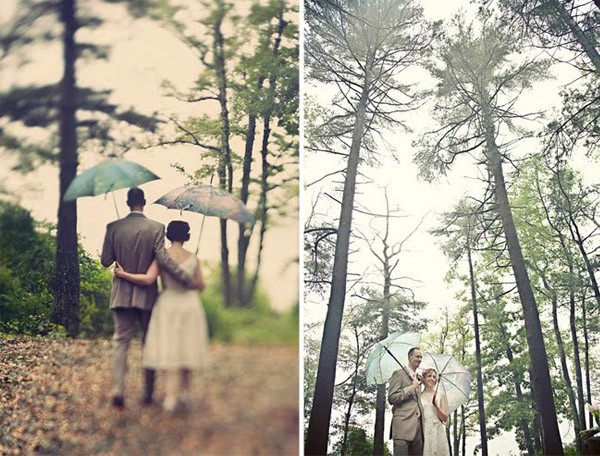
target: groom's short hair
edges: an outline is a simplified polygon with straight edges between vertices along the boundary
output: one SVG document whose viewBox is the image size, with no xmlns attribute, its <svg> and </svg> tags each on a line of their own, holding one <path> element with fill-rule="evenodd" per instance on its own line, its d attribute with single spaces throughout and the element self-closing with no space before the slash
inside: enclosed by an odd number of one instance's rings
<svg viewBox="0 0 600 456">
<path fill-rule="evenodd" d="M 130 207 L 141 206 L 145 205 L 145 196 L 143 190 L 137 187 L 132 187 L 134 188 L 130 188 L 127 194 L 127 205 Z"/>
<path fill-rule="evenodd" d="M 418 347 L 414 347 L 410 349 L 408 353 L 408 357 L 410 358 L 416 350 L 420 350 L 420 347 L 416 346 Z"/>
</svg>

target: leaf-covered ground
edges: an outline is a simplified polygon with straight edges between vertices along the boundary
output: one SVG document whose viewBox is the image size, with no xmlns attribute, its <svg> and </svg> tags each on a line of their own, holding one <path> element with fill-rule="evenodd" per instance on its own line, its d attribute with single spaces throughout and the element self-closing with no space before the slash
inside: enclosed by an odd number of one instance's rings
<svg viewBox="0 0 600 456">
<path fill-rule="evenodd" d="M 173 415 L 163 412 L 159 406 L 142 407 L 139 403 L 141 391 L 141 348 L 137 342 L 130 349 L 126 409 L 118 412 L 110 406 L 111 367 L 111 346 L 109 340 L 64 340 L 0 338 L 0 454 L 90 455 L 95 454 L 140 455 L 298 455 L 298 352 L 296 347 L 236 346 L 212 345 L 212 368 L 195 375 L 193 385 L 193 406 L 191 410 Z M 159 374 L 155 398 L 160 401 L 164 396 L 162 383 Z"/>
</svg>

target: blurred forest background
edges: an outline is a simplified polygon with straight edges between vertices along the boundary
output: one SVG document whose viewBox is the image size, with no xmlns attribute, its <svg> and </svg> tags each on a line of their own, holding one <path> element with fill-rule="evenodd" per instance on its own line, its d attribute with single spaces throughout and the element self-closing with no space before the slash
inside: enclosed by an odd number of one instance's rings
<svg viewBox="0 0 600 456">
<path fill-rule="evenodd" d="M 94 337 L 111 336 L 112 322 L 108 308 L 111 274 L 100 266 L 95 253 L 81 248 L 91 221 L 78 219 L 77 202 L 64 202 L 61 197 L 78 171 L 108 157 L 149 157 L 150 168 L 176 168 L 179 178 L 171 187 L 195 183 L 213 184 L 237 195 L 248 207 L 258 221 L 249 237 L 235 222 L 221 222 L 212 245 L 219 260 L 202 258 L 210 283 L 202 297 L 208 315 L 212 336 L 219 341 L 298 343 L 298 302 L 273 306 L 263 283 L 282 279 L 261 273 L 272 259 L 267 255 L 270 229 L 287 223 L 289 239 L 297 237 L 298 183 L 298 5 L 282 0 L 254 2 L 200 1 L 103 1 L 79 3 L 75 0 L 14 0 L 3 6 L 0 29 L 0 150 L 10 171 L 2 188 L 0 247 L 0 332 L 15 334 Z M 128 36 L 111 33 L 111 25 L 167 35 L 178 46 L 162 47 L 149 37 L 147 48 L 130 48 L 130 59 L 140 59 L 140 67 L 128 75 L 111 65 L 112 48 L 119 48 L 121 62 Z M 58 194 L 38 197 L 58 205 L 57 219 L 35 220 L 24 195 L 28 189 L 9 184 L 32 175 L 39 181 L 58 177 L 58 182 L 47 182 L 49 192 L 58 187 Z M 182 72 L 197 71 L 190 85 L 181 88 L 181 82 L 156 77 L 163 70 L 143 61 L 144 55 L 174 52 L 192 61 L 180 61 Z M 102 196 L 84 203 L 99 205 L 91 224 L 104 226 L 116 217 L 116 213 L 103 214 Z M 297 251 L 291 248 L 287 255 L 288 268 L 297 268 Z M 112 72 L 126 83 L 111 88 Z M 180 157 L 196 156 L 191 165 Z M 59 171 L 41 174 L 50 165 Z M 293 273 L 288 288 L 297 288 Z M 146 79 L 159 82 L 149 88 Z M 175 211 L 165 221 L 177 218 Z"/>
</svg>

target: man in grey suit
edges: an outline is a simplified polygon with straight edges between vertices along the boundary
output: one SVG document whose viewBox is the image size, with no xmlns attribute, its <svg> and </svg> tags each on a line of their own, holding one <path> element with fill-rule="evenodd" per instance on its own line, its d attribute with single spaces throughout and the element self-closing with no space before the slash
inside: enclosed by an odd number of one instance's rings
<svg viewBox="0 0 600 456">
<path fill-rule="evenodd" d="M 102 250 L 101 259 L 103 266 L 108 267 L 116 261 L 128 272 L 137 273 L 145 273 L 154 259 L 157 259 L 161 267 L 173 274 L 176 278 L 190 288 L 197 288 L 196 279 L 182 270 L 169 256 L 164 246 L 165 228 L 163 224 L 149 219 L 142 213 L 146 203 L 143 190 L 131 187 L 127 195 L 127 203 L 131 211 L 128 216 L 108 224 Z M 125 378 L 127 370 L 127 355 L 130 342 L 134 334 L 136 323 L 139 324 L 143 345 L 152 309 L 158 293 L 157 283 L 147 286 L 137 285 L 114 276 L 110 301 L 114 324 L 113 347 L 113 373 L 114 383 L 112 403 L 118 410 L 124 407 Z M 143 406 L 151 404 L 154 386 L 155 370 L 144 369 L 144 383 L 142 401 Z"/>
<path fill-rule="evenodd" d="M 422 351 L 417 347 L 413 347 L 408 354 L 408 365 L 394 372 L 389 382 L 388 401 L 393 407 L 393 415 L 390 433 L 394 443 L 394 456 L 405 456 L 409 455 L 419 456 L 423 454 L 423 447 L 422 410 L 420 400 L 420 383 L 416 371 L 422 360 Z"/>
</svg>

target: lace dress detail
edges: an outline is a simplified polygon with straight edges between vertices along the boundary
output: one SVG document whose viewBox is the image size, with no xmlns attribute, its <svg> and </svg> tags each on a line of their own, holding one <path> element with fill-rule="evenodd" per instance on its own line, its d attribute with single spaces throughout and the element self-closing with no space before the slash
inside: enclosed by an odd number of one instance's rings
<svg viewBox="0 0 600 456">
<path fill-rule="evenodd" d="M 438 417 L 435 412 L 432 402 L 433 396 L 433 392 L 421 392 L 421 403 L 423 411 L 423 431 L 424 437 L 423 456 L 449 456 L 450 452 L 446 434 L 446 429 L 445 425 Z M 436 399 L 436 404 L 441 404 L 439 395 Z"/>
<path fill-rule="evenodd" d="M 162 271 L 161 276 L 163 290 L 160 294 L 153 309 L 144 348 L 143 363 L 144 367 L 159 369 L 177 369 L 182 368 L 197 369 L 205 366 L 208 361 L 208 351 L 209 343 L 206 317 L 197 290 L 191 290 L 180 284 L 168 272 Z M 198 259 L 192 255 L 179 266 L 192 275 L 198 263 Z"/>
</svg>

